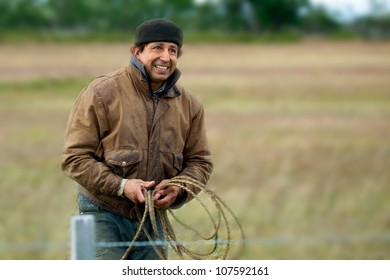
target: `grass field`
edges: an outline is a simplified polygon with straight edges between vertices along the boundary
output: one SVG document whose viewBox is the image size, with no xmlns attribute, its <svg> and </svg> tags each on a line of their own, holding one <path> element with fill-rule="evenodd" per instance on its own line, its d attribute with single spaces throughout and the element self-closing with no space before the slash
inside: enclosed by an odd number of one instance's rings
<svg viewBox="0 0 390 280">
<path fill-rule="evenodd" d="M 239 257 L 243 259 L 390 259 L 390 43 L 336 42 L 307 41 L 293 44 L 208 45 L 204 44 L 186 46 L 178 67 L 184 72 L 181 81 L 205 103 L 209 139 L 214 158 L 215 168 L 209 186 L 219 194 L 238 216 L 246 234 L 248 249 Z M 4 44 L 0 45 L 0 206 L 0 259 L 69 259 L 70 218 L 77 213 L 75 184 L 60 171 L 60 157 L 65 126 L 69 112 L 79 91 L 92 78 L 127 64 L 129 46 L 124 44 Z M 181 215 L 190 216 L 195 225 L 203 222 L 193 209 L 198 205 L 190 204 L 180 210 Z"/>
</svg>

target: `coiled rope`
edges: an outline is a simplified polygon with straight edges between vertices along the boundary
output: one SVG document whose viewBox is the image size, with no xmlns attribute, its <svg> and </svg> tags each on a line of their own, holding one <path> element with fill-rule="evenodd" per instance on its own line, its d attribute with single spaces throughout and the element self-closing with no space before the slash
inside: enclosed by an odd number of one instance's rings
<svg viewBox="0 0 390 280">
<path fill-rule="evenodd" d="M 235 225 L 241 240 L 245 239 L 243 229 L 238 219 L 233 212 L 221 198 L 202 183 L 192 178 L 185 176 L 178 176 L 169 180 L 164 187 L 176 186 L 185 191 L 198 201 L 207 214 L 213 226 L 213 232 L 208 236 L 204 235 L 196 229 L 184 223 L 175 215 L 171 209 L 155 209 L 153 205 L 153 197 L 155 190 L 149 190 L 145 191 L 145 209 L 142 215 L 136 206 L 137 216 L 140 224 L 132 241 L 121 259 L 123 260 L 127 258 L 135 243 L 138 239 L 143 231 L 155 251 L 162 260 L 168 259 L 167 252 L 165 246 L 157 246 L 155 240 L 168 244 L 180 259 L 185 259 L 187 257 L 194 259 L 226 259 L 231 249 L 230 244 L 232 240 L 232 229 L 231 220 Z M 201 252 L 190 249 L 177 240 L 175 232 L 169 219 L 167 212 L 171 215 L 176 222 L 193 232 L 203 240 L 208 241 L 212 240 L 212 248 L 207 252 Z M 211 211 L 201 199 L 187 186 L 191 186 L 200 191 L 204 192 L 212 201 L 217 211 L 216 217 L 213 216 Z M 154 241 L 145 225 L 148 216 L 150 219 L 155 239 Z M 236 253 L 238 255 L 244 248 L 244 243 L 241 242 Z M 157 220 L 158 218 L 164 234 L 159 234 Z M 226 242 L 220 242 L 219 236 L 226 236 Z M 233 259 L 238 256 L 232 256 Z"/>
</svg>

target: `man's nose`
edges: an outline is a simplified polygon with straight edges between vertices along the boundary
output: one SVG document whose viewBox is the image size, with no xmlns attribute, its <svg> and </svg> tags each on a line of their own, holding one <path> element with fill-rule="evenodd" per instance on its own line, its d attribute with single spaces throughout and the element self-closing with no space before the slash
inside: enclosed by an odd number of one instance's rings
<svg viewBox="0 0 390 280">
<path fill-rule="evenodd" d="M 164 50 L 161 54 L 160 59 L 163 61 L 168 62 L 170 59 L 169 52 L 168 50 Z"/>
</svg>

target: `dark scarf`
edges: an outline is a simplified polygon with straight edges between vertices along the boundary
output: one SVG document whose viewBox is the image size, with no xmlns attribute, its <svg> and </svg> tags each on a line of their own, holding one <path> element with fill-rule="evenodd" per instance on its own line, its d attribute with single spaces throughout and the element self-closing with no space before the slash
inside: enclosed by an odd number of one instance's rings
<svg viewBox="0 0 390 280">
<path fill-rule="evenodd" d="M 148 74 L 144 65 L 133 55 L 131 55 L 131 61 L 130 59 L 131 64 L 135 66 L 141 73 L 148 83 L 149 91 L 150 92 L 153 99 L 158 100 L 166 97 L 171 88 L 174 92 L 174 96 L 179 96 L 180 92 L 175 85 L 181 75 L 181 72 L 177 69 L 173 72 L 158 90 L 154 91 L 153 90 L 151 86 L 151 80 Z"/>
</svg>

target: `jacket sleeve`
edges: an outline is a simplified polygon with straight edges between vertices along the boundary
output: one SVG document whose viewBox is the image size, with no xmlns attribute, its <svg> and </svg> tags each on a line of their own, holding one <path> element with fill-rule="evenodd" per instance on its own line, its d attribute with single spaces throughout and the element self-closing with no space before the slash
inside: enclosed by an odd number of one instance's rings
<svg viewBox="0 0 390 280">
<path fill-rule="evenodd" d="M 83 187 L 92 193 L 102 193 L 110 195 L 116 195 L 121 178 L 115 174 L 102 162 L 101 141 L 108 131 L 109 127 L 107 121 L 104 104 L 98 94 L 94 91 L 93 87 L 88 87 L 82 91 L 77 99 L 69 118 L 66 130 L 61 165 L 64 172 Z"/>
<path fill-rule="evenodd" d="M 183 163 L 183 169 L 178 176 L 187 176 L 197 180 L 206 185 L 209 179 L 213 169 L 212 156 L 208 144 L 208 139 L 207 139 L 203 106 L 199 105 L 199 109 L 195 114 L 192 119 L 191 125 L 185 147 L 183 153 L 184 162 Z M 172 208 L 178 208 L 194 198 L 186 192 L 177 199 Z M 189 186 L 185 186 L 192 190 L 196 194 L 200 192 L 200 189 Z"/>
</svg>

